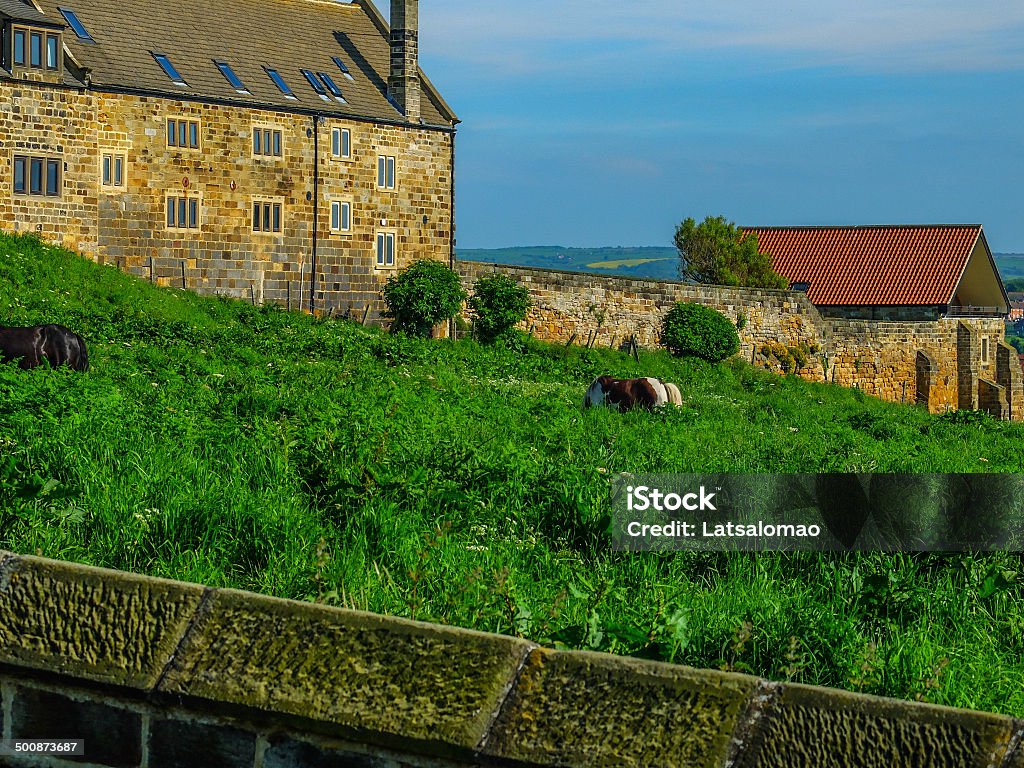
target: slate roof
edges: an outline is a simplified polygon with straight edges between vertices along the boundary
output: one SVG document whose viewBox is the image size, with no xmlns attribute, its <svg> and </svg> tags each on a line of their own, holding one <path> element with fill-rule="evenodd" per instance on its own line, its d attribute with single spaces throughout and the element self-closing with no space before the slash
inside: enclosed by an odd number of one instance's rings
<svg viewBox="0 0 1024 768">
<path fill-rule="evenodd" d="M 69 27 L 64 34 L 65 45 L 75 62 L 91 71 L 92 86 L 100 90 L 135 90 L 183 98 L 217 99 L 252 106 L 266 106 L 377 120 L 404 122 L 404 115 L 384 96 L 391 61 L 387 25 L 370 0 L 349 3 L 318 0 L 133 0 L 37 0 L 47 18 L 64 23 L 57 6 L 73 9 L 95 42 L 81 41 Z M 457 118 L 422 73 L 421 117 L 427 125 L 450 126 Z M 342 91 L 347 103 L 321 100 L 300 72 L 300 68 L 328 74 Z M 167 55 L 188 86 L 175 86 L 155 61 L 153 53 Z M 225 60 L 251 93 L 239 94 L 213 62 Z M 267 75 L 264 66 L 277 70 L 298 99 L 287 99 Z M 331 58 L 337 55 L 347 66 L 353 78 L 348 80 Z M 7 6 L 18 0 L 0 0 Z"/>
<path fill-rule="evenodd" d="M 951 303 L 965 269 L 979 239 L 991 257 L 980 225 L 897 225 L 893 226 L 810 227 L 766 227 L 744 228 L 746 232 L 757 232 L 759 251 L 771 254 L 775 270 L 792 283 L 809 282 L 808 299 L 816 305 L 946 305 Z"/>
<path fill-rule="evenodd" d="M 20 0 L 0 0 L 0 18 L 21 21 L 42 25 L 55 25 L 64 26 L 64 20 L 60 16 L 55 20 L 41 13 L 32 6 L 25 3 Z"/>
</svg>

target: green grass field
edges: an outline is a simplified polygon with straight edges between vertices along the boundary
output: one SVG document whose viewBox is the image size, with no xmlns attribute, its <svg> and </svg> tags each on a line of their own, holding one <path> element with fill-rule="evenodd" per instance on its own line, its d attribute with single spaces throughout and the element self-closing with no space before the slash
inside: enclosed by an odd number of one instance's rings
<svg viewBox="0 0 1024 768">
<path fill-rule="evenodd" d="M 947 418 L 865 397 L 859 392 L 769 375 L 737 361 L 720 367 L 642 352 L 639 363 L 616 352 L 527 343 L 518 349 L 395 337 L 356 325 L 159 288 L 30 239 L 0 236 L 0 304 L 4 324 L 62 322 L 88 339 L 92 369 L 86 374 L 0 365 L 0 548 L 527 637 L 552 646 L 595 649 L 1024 716 L 1024 613 L 1018 556 L 621 553 L 611 551 L 605 530 L 611 472 L 620 471 L 1021 471 L 1024 428 L 983 418 Z M 583 391 L 597 373 L 655 375 L 681 384 L 685 406 L 661 415 L 580 410 Z"/>
</svg>

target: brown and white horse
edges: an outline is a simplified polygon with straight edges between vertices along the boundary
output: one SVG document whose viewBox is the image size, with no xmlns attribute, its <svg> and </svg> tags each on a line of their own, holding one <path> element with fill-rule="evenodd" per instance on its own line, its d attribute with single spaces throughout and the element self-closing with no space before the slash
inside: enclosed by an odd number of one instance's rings
<svg viewBox="0 0 1024 768">
<path fill-rule="evenodd" d="M 8 327 L 0 326 L 0 362 L 5 363 L 18 359 L 20 368 L 27 369 L 36 367 L 47 361 L 51 367 L 66 365 L 77 371 L 85 371 L 89 368 L 87 351 L 84 339 L 62 325 L 48 324 L 48 325 L 24 327 Z"/>
<path fill-rule="evenodd" d="M 589 387 L 584 398 L 583 407 L 612 406 L 623 412 L 636 408 L 651 410 L 670 404 L 677 406 L 682 406 L 681 393 L 677 386 L 651 377 L 628 379 L 616 379 L 610 376 L 599 376 Z"/>
</svg>

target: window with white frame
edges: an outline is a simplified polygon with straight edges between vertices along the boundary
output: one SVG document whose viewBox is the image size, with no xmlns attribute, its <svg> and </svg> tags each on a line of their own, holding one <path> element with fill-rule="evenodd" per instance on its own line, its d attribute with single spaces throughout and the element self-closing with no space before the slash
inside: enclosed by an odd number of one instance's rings
<svg viewBox="0 0 1024 768">
<path fill-rule="evenodd" d="M 990 351 L 989 346 L 989 337 L 984 335 L 981 339 L 981 363 L 988 363 Z"/>
<path fill-rule="evenodd" d="M 101 169 L 101 184 L 105 187 L 125 187 L 126 155 L 122 153 L 102 152 Z"/>
<path fill-rule="evenodd" d="M 331 203 L 331 223 L 330 228 L 332 232 L 339 233 L 347 233 L 351 232 L 352 224 L 352 203 L 347 200 L 333 200 Z"/>
<path fill-rule="evenodd" d="M 175 193 L 166 196 L 166 217 L 165 222 L 167 230 L 184 231 L 191 231 L 200 229 L 200 201 L 198 195 L 181 194 Z"/>
<path fill-rule="evenodd" d="M 392 156 L 378 156 L 377 181 L 377 187 L 383 189 L 395 189 L 396 185 L 395 170 L 396 157 Z"/>
<path fill-rule="evenodd" d="M 343 159 L 351 159 L 352 154 L 351 139 L 351 133 L 350 129 L 344 128 L 334 128 L 332 131 L 331 153 L 334 158 Z"/>
<path fill-rule="evenodd" d="M 377 268 L 394 268 L 396 265 L 396 236 L 394 232 L 386 231 L 377 232 L 376 249 L 376 264 Z"/>
</svg>

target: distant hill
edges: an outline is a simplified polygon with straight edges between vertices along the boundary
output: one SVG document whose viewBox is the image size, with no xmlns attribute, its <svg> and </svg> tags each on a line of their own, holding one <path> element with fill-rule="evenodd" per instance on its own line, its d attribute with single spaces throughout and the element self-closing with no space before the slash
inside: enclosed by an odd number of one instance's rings
<svg viewBox="0 0 1024 768">
<path fill-rule="evenodd" d="M 464 260 L 561 270 L 632 277 L 674 280 L 678 278 L 678 253 L 674 247 L 616 247 L 582 248 L 555 246 L 530 246 L 493 249 L 457 249 L 457 257 Z M 1024 279 L 1024 254 L 1012 253 L 998 253 L 993 255 L 1003 280 Z M 1023 284 L 1016 290 L 1024 290 Z"/>
<path fill-rule="evenodd" d="M 1004 282 L 1008 282 L 1016 278 L 1024 278 L 1024 254 L 1010 253 L 998 253 L 994 255 L 997 267 Z M 1016 288 L 1016 290 L 1021 290 L 1021 288 Z M 1009 291 L 1013 289 L 1008 287 Z"/>
<path fill-rule="evenodd" d="M 495 249 L 457 249 L 457 258 L 464 260 L 506 264 L 510 265 L 643 278 L 668 279 L 678 279 L 678 253 L 674 247 L 618 247 L 580 248 L 556 246 L 533 246 Z"/>
</svg>

